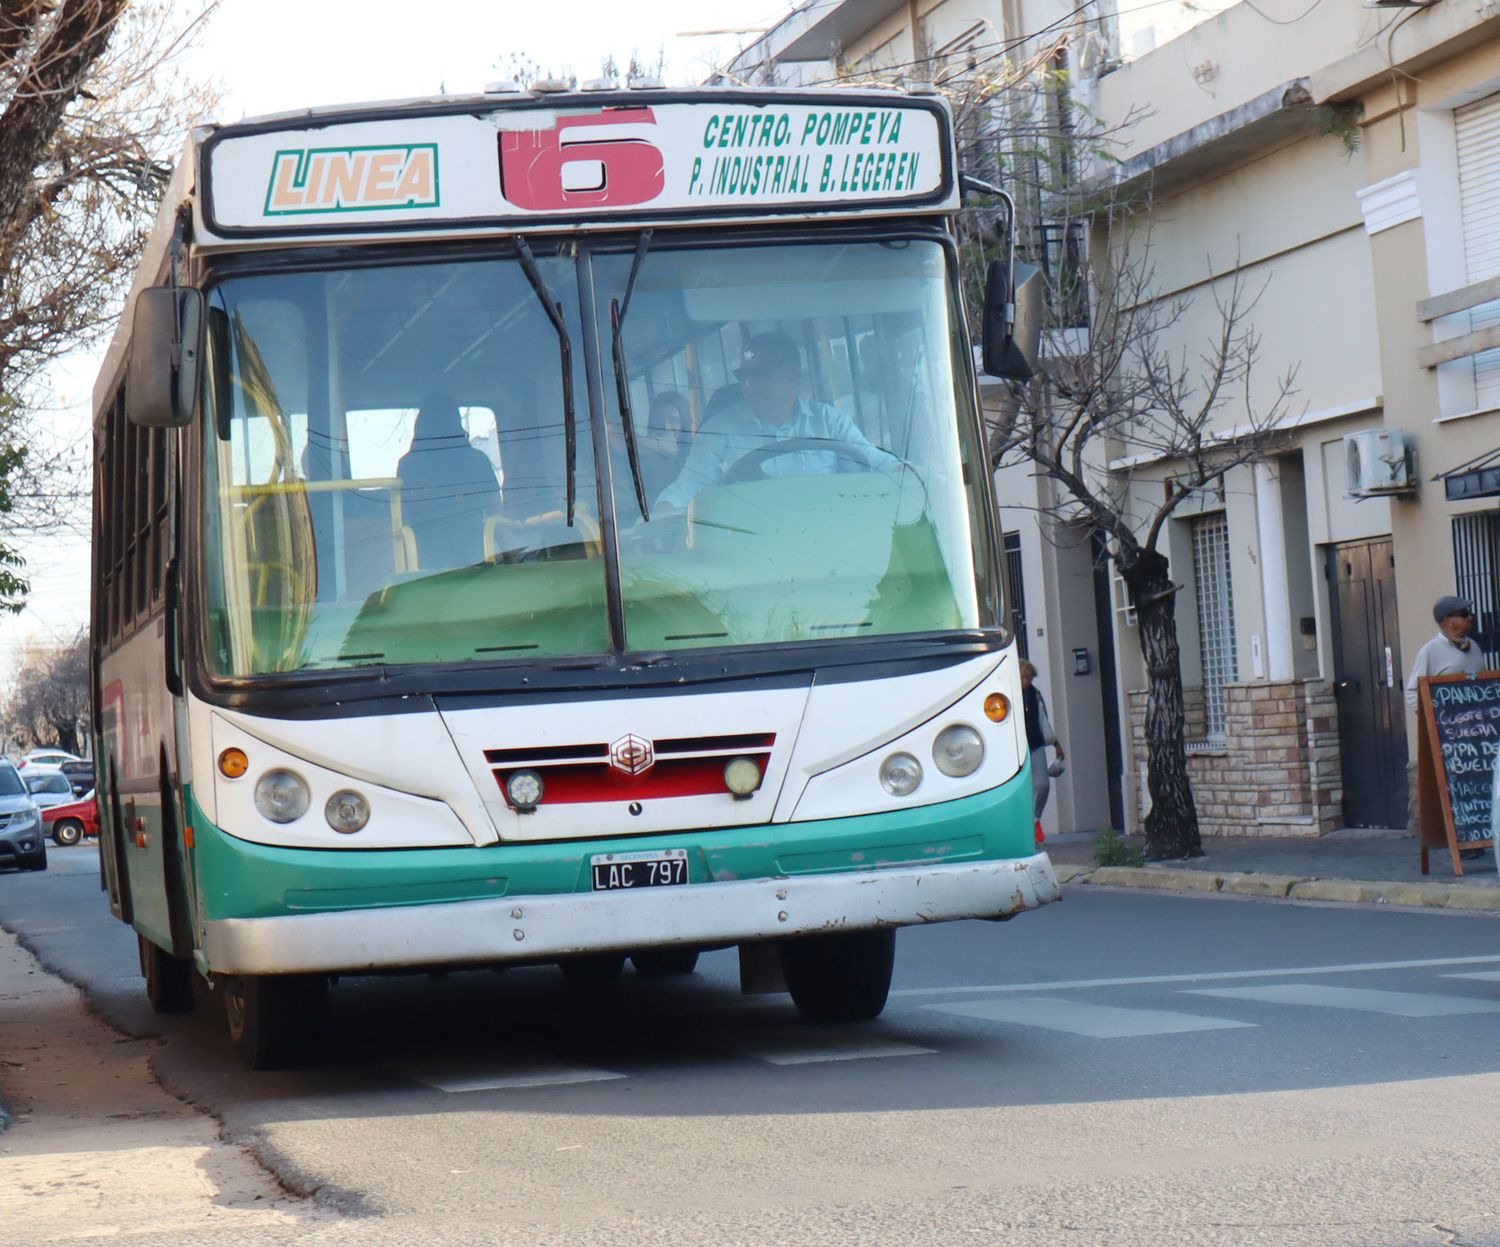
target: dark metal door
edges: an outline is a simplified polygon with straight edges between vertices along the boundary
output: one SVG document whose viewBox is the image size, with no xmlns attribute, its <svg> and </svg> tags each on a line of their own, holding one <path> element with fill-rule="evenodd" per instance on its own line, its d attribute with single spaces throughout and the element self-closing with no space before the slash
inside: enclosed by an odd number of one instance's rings
<svg viewBox="0 0 1500 1247">
<path fill-rule="evenodd" d="M 1392 543 L 1389 539 L 1341 544 L 1327 550 L 1336 699 L 1338 707 L 1345 825 L 1352 827 L 1404 828 L 1407 824 L 1407 762 L 1403 666 L 1400 652 Z"/>
</svg>

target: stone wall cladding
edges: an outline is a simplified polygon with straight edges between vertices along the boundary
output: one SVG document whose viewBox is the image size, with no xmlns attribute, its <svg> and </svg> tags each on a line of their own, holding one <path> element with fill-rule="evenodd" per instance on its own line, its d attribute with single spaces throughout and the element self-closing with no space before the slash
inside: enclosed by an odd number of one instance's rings
<svg viewBox="0 0 1500 1247">
<path fill-rule="evenodd" d="M 1332 688 L 1326 681 L 1287 681 L 1229 685 L 1225 689 L 1225 735 L 1223 741 L 1203 741 L 1203 701 L 1201 688 L 1183 690 L 1189 744 L 1188 765 L 1202 834 L 1284 836 L 1319 835 L 1342 827 L 1342 790 L 1336 708 Z M 1132 739 L 1138 759 L 1146 756 L 1144 723 L 1147 692 L 1140 689 L 1129 694 Z"/>
</svg>

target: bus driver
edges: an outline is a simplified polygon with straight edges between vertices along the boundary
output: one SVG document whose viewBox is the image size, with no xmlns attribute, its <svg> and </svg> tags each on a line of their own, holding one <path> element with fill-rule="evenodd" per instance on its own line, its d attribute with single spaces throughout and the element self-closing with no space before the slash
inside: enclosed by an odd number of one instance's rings
<svg viewBox="0 0 1500 1247">
<path fill-rule="evenodd" d="M 703 488 L 723 483 L 726 475 L 743 457 L 759 451 L 760 472 L 770 476 L 819 475 L 840 471 L 840 461 L 859 454 L 871 470 L 902 467 L 902 460 L 868 441 L 853 420 L 828 404 L 800 397 L 801 363 L 797 344 L 784 333 L 768 332 L 749 339 L 737 375 L 744 399 L 706 421 L 695 437 L 680 475 L 656 499 L 656 510 L 662 513 L 684 509 Z M 778 442 L 826 442 L 836 449 L 825 450 L 805 445 L 776 454 Z"/>
</svg>

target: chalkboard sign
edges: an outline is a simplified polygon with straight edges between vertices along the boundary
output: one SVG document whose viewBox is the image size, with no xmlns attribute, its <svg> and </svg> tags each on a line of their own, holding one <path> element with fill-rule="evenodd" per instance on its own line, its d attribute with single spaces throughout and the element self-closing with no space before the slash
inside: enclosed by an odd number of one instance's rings
<svg viewBox="0 0 1500 1247">
<path fill-rule="evenodd" d="M 1460 675 L 1425 678 L 1419 681 L 1420 705 L 1418 776 L 1422 831 L 1422 871 L 1427 873 L 1429 848 L 1447 845 L 1451 851 L 1456 876 L 1463 874 L 1459 849 L 1492 847 L 1492 796 L 1495 768 L 1500 762 L 1500 672 L 1486 672 L 1475 678 Z"/>
</svg>

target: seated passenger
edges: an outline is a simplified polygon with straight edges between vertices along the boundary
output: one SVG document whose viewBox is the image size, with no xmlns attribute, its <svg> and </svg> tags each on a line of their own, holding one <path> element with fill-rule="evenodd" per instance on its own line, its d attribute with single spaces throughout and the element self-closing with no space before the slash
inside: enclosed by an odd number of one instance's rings
<svg viewBox="0 0 1500 1247">
<path fill-rule="evenodd" d="M 800 397 L 801 357 L 794 341 L 778 331 L 754 336 L 747 344 L 737 376 L 742 385 L 742 400 L 706 418 L 694 439 L 681 474 L 657 499 L 657 506 L 665 510 L 682 509 L 705 487 L 722 483 L 726 473 L 747 454 L 795 439 L 824 441 L 862 453 L 870 469 L 900 467 L 902 460 L 870 443 L 850 417 L 825 403 Z M 807 447 L 762 459 L 760 469 L 765 476 L 820 475 L 859 468 L 846 455 Z"/>
<path fill-rule="evenodd" d="M 425 571 L 467 566 L 484 561 L 484 531 L 487 518 L 499 511 L 500 493 L 496 474 L 487 455 L 469 444 L 456 402 L 445 394 L 432 394 L 423 401 L 415 423 L 411 449 L 399 461 L 397 474 L 401 482 L 402 520 L 415 534 L 419 568 Z"/>
<path fill-rule="evenodd" d="M 647 432 L 640 442 L 640 457 L 647 498 L 655 498 L 677 477 L 681 469 L 686 444 L 691 435 L 690 411 L 687 399 L 678 391 L 662 391 L 652 398 Z"/>
</svg>

